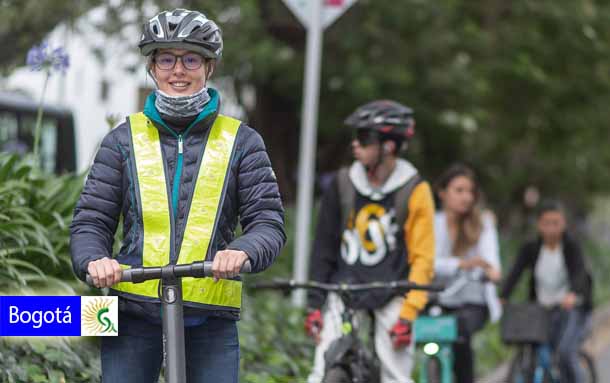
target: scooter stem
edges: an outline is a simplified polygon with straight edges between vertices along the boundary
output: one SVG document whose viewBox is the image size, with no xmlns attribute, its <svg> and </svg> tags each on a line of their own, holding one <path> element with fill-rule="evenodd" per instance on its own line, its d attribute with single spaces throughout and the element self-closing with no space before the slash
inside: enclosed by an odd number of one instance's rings
<svg viewBox="0 0 610 383">
<path fill-rule="evenodd" d="M 181 278 L 167 277 L 161 279 L 162 294 L 161 294 L 163 326 L 163 344 L 165 367 L 165 381 L 168 383 L 186 383 L 185 347 L 184 334 L 183 303 L 182 295 Z"/>
</svg>

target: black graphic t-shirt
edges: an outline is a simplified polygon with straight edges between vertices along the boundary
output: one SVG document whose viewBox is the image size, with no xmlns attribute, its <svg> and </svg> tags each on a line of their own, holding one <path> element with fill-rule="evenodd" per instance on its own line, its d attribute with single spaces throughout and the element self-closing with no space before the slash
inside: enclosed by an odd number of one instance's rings
<svg viewBox="0 0 610 383">
<path fill-rule="evenodd" d="M 396 217 L 394 197 L 396 193 L 387 194 L 382 200 L 374 201 L 356 192 L 353 207 L 346 222 L 341 222 L 340 202 L 336 182 L 330 185 L 321 202 L 310 272 L 311 279 L 336 283 L 362 283 L 378 281 L 406 280 L 408 275 L 407 253 L 404 230 L 401 223 L 396 222 Z M 360 309 L 373 309 L 379 307 L 398 294 L 382 290 L 359 293 L 351 306 Z M 323 293 L 313 292 L 308 295 L 308 304 L 313 307 L 321 306 L 325 298 Z"/>
</svg>

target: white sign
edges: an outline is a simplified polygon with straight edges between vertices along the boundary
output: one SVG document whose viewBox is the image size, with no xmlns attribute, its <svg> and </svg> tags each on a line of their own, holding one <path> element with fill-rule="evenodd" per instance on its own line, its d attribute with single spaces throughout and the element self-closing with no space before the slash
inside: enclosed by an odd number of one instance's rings
<svg viewBox="0 0 610 383">
<path fill-rule="evenodd" d="M 322 28 L 325 29 L 330 25 L 348 9 L 352 5 L 357 1 L 355 0 L 324 0 L 324 5 L 322 13 Z M 295 15 L 303 25 L 307 28 L 310 26 L 310 13 L 309 6 L 313 3 L 308 0 L 283 0 L 286 5 Z"/>
</svg>

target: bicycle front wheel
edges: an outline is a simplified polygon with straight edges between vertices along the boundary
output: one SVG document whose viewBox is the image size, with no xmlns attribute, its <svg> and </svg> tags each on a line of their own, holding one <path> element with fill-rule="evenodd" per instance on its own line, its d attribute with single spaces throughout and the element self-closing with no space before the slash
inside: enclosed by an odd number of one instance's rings
<svg viewBox="0 0 610 383">
<path fill-rule="evenodd" d="M 348 372 L 343 368 L 339 366 L 336 366 L 329 369 L 326 373 L 324 378 L 323 383 L 351 383 L 352 381 L 350 376 Z"/>
<path fill-rule="evenodd" d="M 442 366 L 440 360 L 436 357 L 430 357 L 427 361 L 425 368 L 426 368 L 427 380 L 428 383 L 442 383 Z"/>
<path fill-rule="evenodd" d="M 507 379 L 508 383 L 529 383 L 533 381 L 534 377 L 534 364 L 532 358 L 531 349 L 527 348 L 519 351 L 511 363 Z"/>
</svg>

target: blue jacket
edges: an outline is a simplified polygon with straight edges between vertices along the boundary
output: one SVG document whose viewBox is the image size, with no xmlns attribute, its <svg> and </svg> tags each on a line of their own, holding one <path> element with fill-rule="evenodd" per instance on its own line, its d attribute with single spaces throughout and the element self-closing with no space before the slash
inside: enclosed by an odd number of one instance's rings
<svg viewBox="0 0 610 383">
<path fill-rule="evenodd" d="M 90 171 L 85 186 L 75 210 L 71 230 L 71 252 L 74 271 L 79 278 L 84 280 L 89 262 L 104 257 L 111 257 L 115 232 L 121 216 L 123 217 L 123 244 L 115 258 L 122 264 L 141 266 L 143 230 L 132 157 L 130 153 L 130 135 L 127 121 L 114 129 L 104 138 Z M 284 229 L 284 213 L 275 176 L 261 136 L 254 130 L 242 123 L 235 142 L 235 149 L 227 176 L 226 194 L 217 226 L 206 260 L 212 260 L 217 251 L 227 249 L 242 250 L 247 254 L 252 264 L 253 273 L 263 271 L 271 265 L 286 241 Z M 188 213 L 188 204 L 196 179 L 198 159 L 205 147 L 204 136 L 216 118 L 219 105 L 219 94 L 210 88 L 211 99 L 192 125 L 182 132 L 184 152 L 182 164 L 178 163 L 178 133 L 164 122 L 154 106 L 155 93 L 148 97 L 144 112 L 159 130 L 167 181 L 172 187 L 171 197 L 175 216 L 176 249 L 180 248 Z M 235 239 L 235 229 L 239 219 L 243 235 Z M 121 306 L 129 311 L 128 302 Z"/>
</svg>

